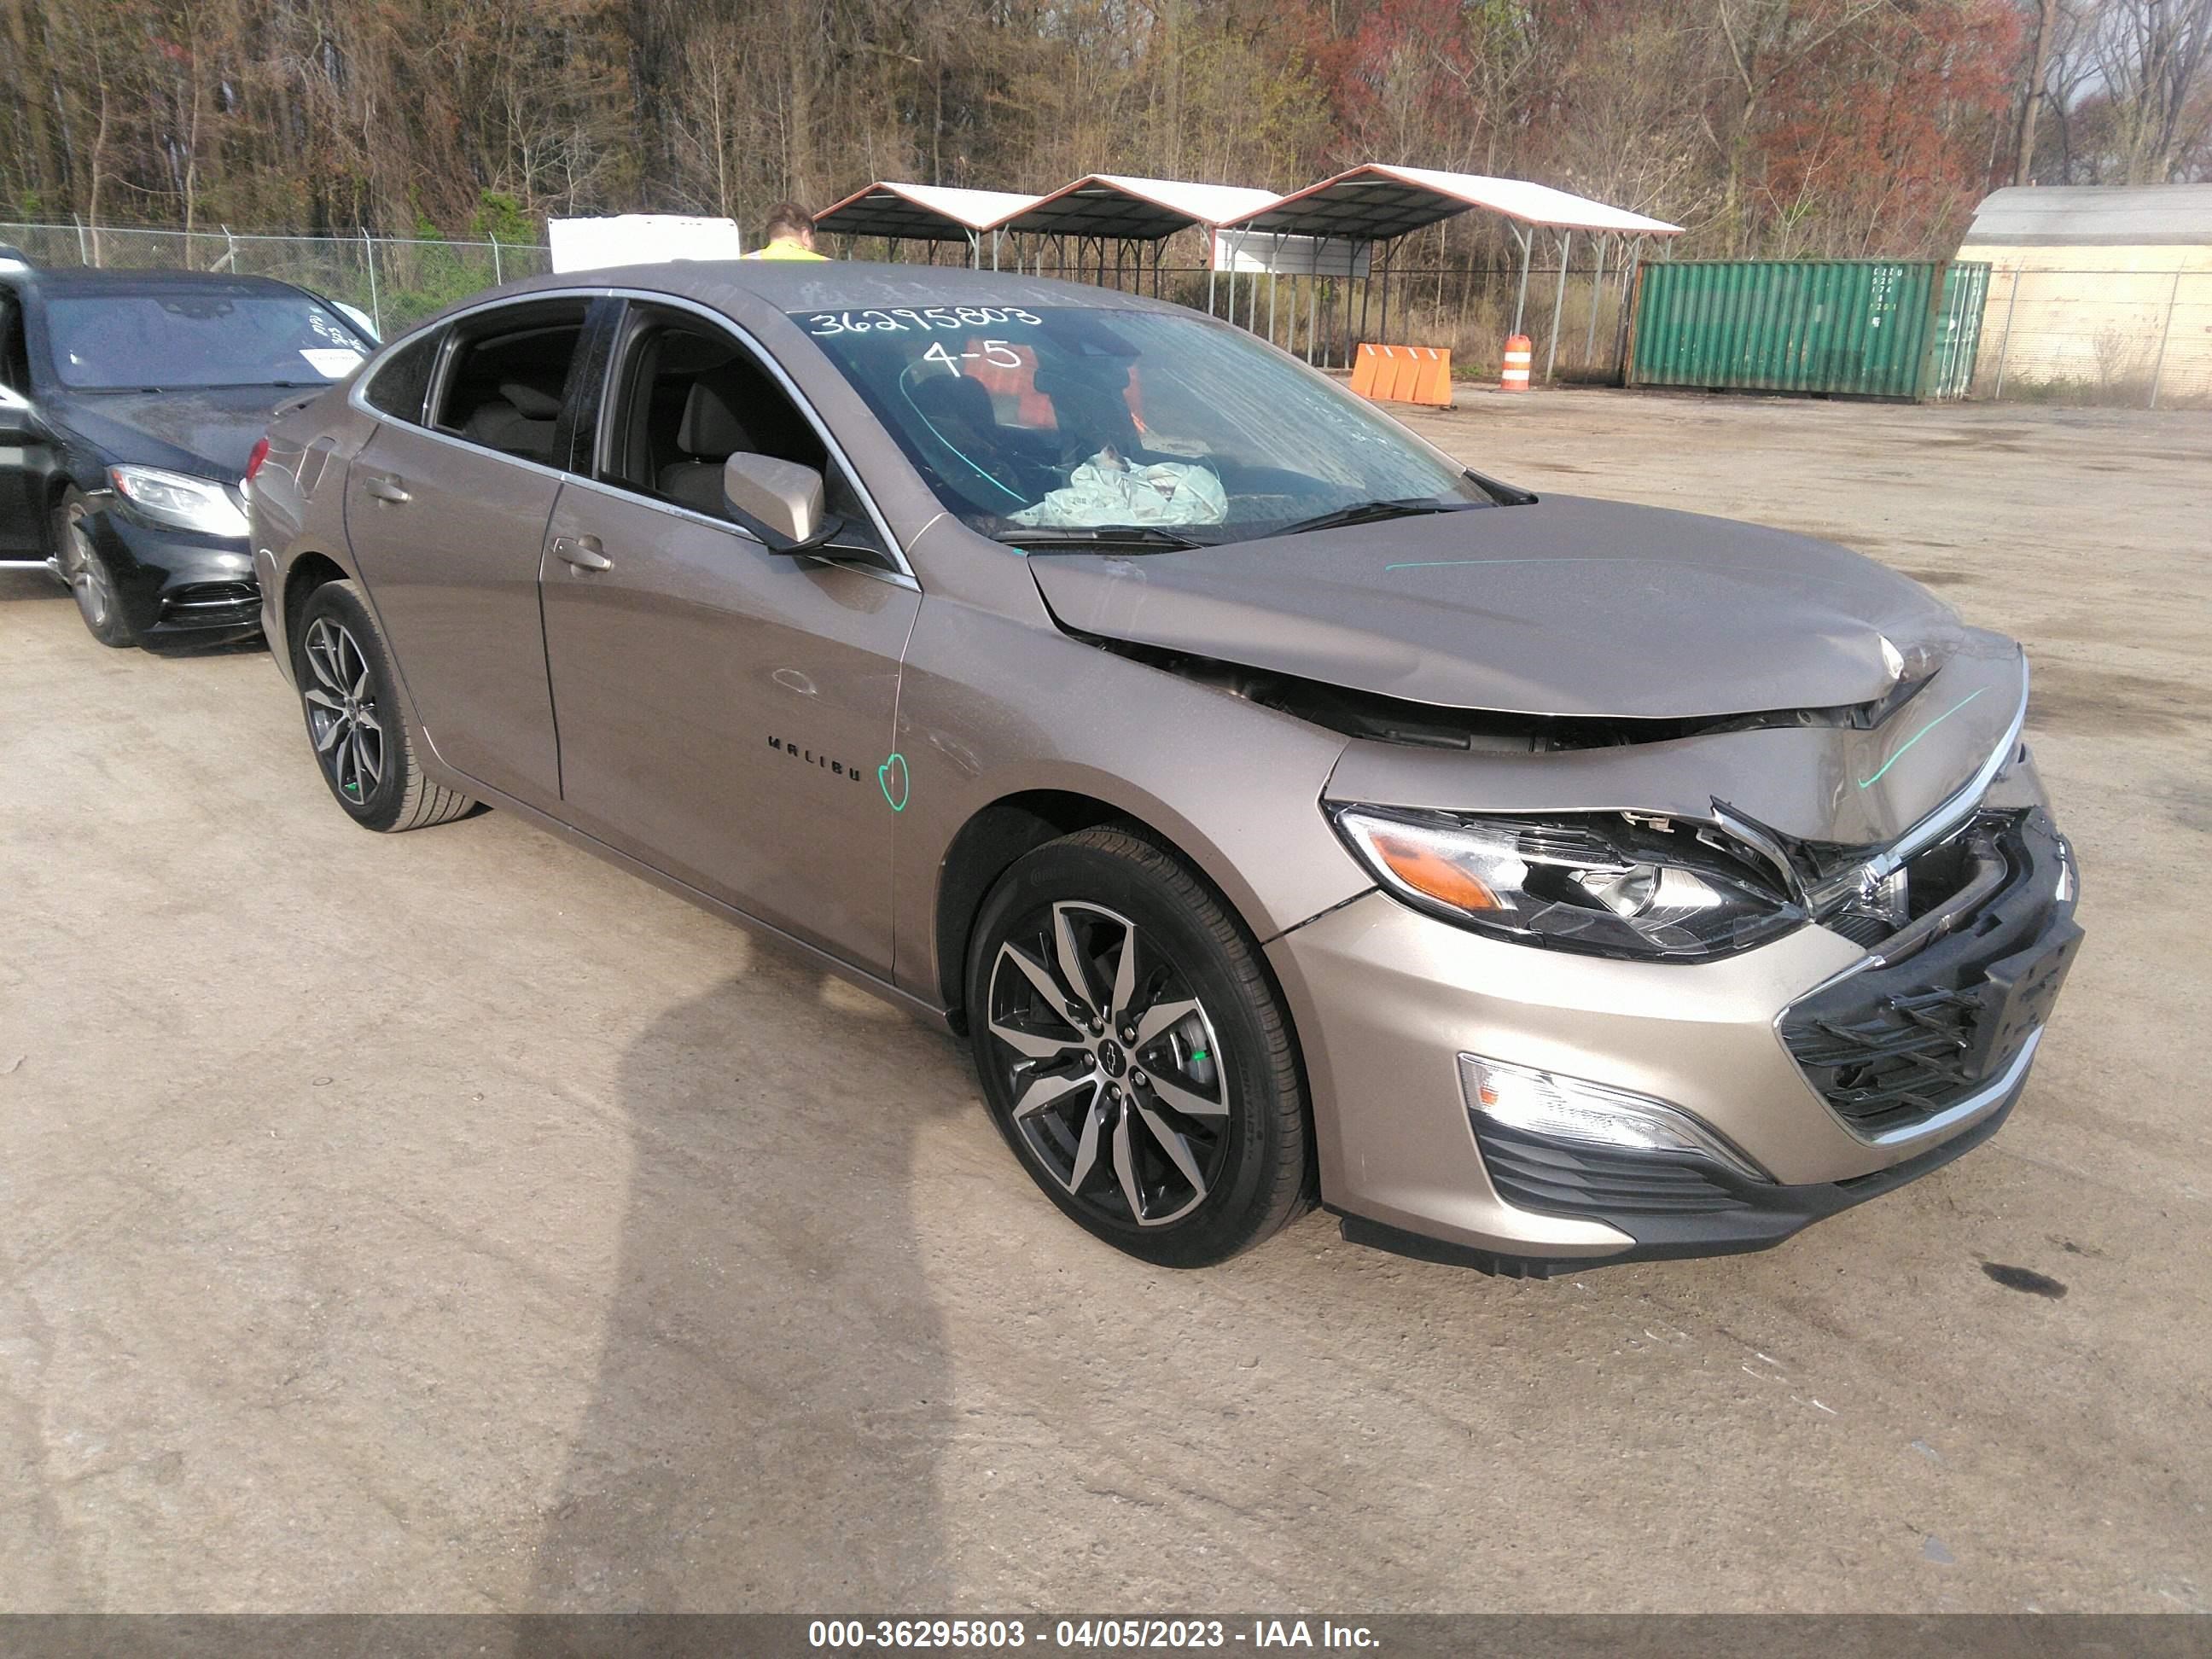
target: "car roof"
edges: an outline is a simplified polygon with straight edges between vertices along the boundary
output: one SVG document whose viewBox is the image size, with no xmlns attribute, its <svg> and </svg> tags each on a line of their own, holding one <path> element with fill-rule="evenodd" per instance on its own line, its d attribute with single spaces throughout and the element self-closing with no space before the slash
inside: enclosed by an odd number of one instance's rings
<svg viewBox="0 0 2212 1659">
<path fill-rule="evenodd" d="M 644 289 L 726 309 L 731 302 L 766 302 L 785 312 L 892 307 L 1041 305 L 1101 308 L 1182 309 L 1140 295 L 1008 270 L 835 260 L 678 261 L 561 273 L 510 284 L 498 293 L 519 295 L 545 289 Z M 477 305 L 489 296 L 479 295 L 466 303 Z"/>
<path fill-rule="evenodd" d="M 19 285 L 32 286 L 46 294 L 89 295 L 137 295 L 182 292 L 236 296 L 293 295 L 301 292 L 293 285 L 274 278 L 177 270 L 113 270 L 73 267 L 34 266 L 23 272 L 10 273 Z"/>
</svg>

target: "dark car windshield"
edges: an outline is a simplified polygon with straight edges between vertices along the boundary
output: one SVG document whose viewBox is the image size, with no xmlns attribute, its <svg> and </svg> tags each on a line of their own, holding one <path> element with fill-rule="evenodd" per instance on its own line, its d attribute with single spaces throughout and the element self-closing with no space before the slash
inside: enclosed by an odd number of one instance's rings
<svg viewBox="0 0 2212 1659">
<path fill-rule="evenodd" d="M 318 384 L 346 377 L 373 349 L 343 319 L 303 294 L 234 293 L 152 289 L 50 296 L 44 307 L 55 374 L 64 386 L 82 390 L 201 387 L 233 385 Z"/>
<path fill-rule="evenodd" d="M 1131 308 L 969 306 L 793 313 L 872 408 L 947 509 L 977 528 L 1017 544 L 1086 541 L 1132 526 L 1176 532 L 1162 544 L 1234 542 L 1338 519 L 1489 504 L 1492 499 L 1461 466 L 1328 380 L 1230 325 L 1188 314 Z"/>
</svg>

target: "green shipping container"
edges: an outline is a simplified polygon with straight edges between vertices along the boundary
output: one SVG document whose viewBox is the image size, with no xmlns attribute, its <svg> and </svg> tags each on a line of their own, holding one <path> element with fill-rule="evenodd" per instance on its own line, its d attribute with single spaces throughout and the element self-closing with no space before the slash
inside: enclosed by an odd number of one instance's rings
<svg viewBox="0 0 2212 1659">
<path fill-rule="evenodd" d="M 1971 383 L 1990 266 L 1937 261 L 1808 260 L 1649 263 L 1640 269 L 1626 381 L 1632 386 L 1778 391 L 1913 399 L 1962 396 Z"/>
</svg>

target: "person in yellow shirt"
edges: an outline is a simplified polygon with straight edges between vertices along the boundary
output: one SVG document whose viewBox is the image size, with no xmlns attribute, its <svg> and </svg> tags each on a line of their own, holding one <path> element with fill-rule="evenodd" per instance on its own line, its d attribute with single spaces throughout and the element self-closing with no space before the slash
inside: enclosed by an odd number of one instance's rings
<svg viewBox="0 0 2212 1659">
<path fill-rule="evenodd" d="M 777 204 L 769 213 L 764 228 L 765 246 L 741 257 L 749 259 L 787 260 L 823 260 L 826 257 L 814 251 L 813 220 L 806 210 L 794 203 L 787 202 Z"/>
</svg>

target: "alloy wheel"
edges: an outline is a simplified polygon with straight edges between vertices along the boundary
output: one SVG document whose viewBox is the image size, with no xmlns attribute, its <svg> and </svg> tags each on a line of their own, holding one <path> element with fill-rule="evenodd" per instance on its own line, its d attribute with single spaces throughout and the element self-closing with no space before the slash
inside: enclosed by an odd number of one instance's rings
<svg viewBox="0 0 2212 1659">
<path fill-rule="evenodd" d="M 1039 1165 L 1077 1202 L 1116 1226 L 1158 1227 L 1181 1219 L 1199 1207 L 1219 1177 L 1231 1140 L 1231 1108 L 1213 1023 L 1178 965 L 1125 916 L 1086 902 L 1060 902 L 1036 914 L 1002 945 L 992 968 L 988 1026 L 1005 1078 L 1012 1126 Z"/>
<path fill-rule="evenodd" d="M 325 771 L 342 799 L 355 805 L 365 805 L 384 778 L 386 765 L 385 734 L 368 662 L 356 637 L 343 623 L 326 616 L 315 619 L 306 634 L 302 653 L 311 682 L 303 690 L 313 744 Z"/>
<path fill-rule="evenodd" d="M 89 512 L 82 503 L 73 501 L 65 508 L 59 564 L 61 574 L 69 586 L 87 625 L 96 633 L 106 629 L 114 612 L 115 595 L 106 567 L 93 546 L 88 524 Z"/>
</svg>

